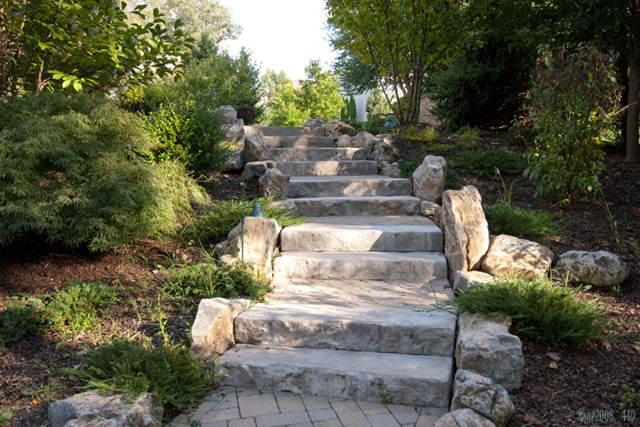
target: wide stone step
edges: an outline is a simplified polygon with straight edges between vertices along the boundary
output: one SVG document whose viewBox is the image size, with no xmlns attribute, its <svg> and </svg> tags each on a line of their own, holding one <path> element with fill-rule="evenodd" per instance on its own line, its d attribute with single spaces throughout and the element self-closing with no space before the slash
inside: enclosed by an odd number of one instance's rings
<svg viewBox="0 0 640 427">
<path fill-rule="evenodd" d="M 339 280 L 344 279 L 367 280 L 410 280 L 426 282 L 436 279 L 442 279 L 447 277 L 447 263 L 443 254 L 431 252 L 284 252 L 274 260 L 274 274 L 276 279 L 332 279 Z"/>
<path fill-rule="evenodd" d="M 344 215 L 416 215 L 420 214 L 420 199 L 408 196 L 360 196 L 356 197 L 321 197 L 288 199 L 294 202 L 300 215 L 305 216 L 312 216 L 316 217 L 321 216 Z"/>
<path fill-rule="evenodd" d="M 338 160 L 367 160 L 368 150 L 360 148 L 270 148 L 271 160 L 278 161 L 315 161 Z"/>
<path fill-rule="evenodd" d="M 243 313 L 235 319 L 235 340 L 239 343 L 294 347 L 327 348 L 354 351 L 448 356 L 452 356 L 454 351 L 456 324 L 457 316 L 453 313 L 443 310 L 421 311 L 382 307 L 351 307 L 347 308 L 336 305 L 320 304 L 276 304 L 258 304 Z"/>
<path fill-rule="evenodd" d="M 225 375 L 224 383 L 243 388 L 270 391 L 279 391 L 371 401 L 380 401 L 382 395 L 393 403 L 440 408 L 448 408 L 454 367 L 452 357 L 365 352 L 353 352 L 341 350 L 237 345 L 220 358 L 220 372 Z"/>
<path fill-rule="evenodd" d="M 421 225 L 418 221 L 408 220 L 402 223 L 401 217 L 374 217 L 364 216 L 342 217 L 328 217 L 341 219 L 344 223 L 325 223 L 322 218 L 308 219 L 309 222 L 285 228 L 280 235 L 282 252 L 291 251 L 316 251 L 351 252 L 380 251 L 403 252 L 428 252 L 443 251 L 443 236 L 442 231 L 426 217 Z M 388 224 L 383 225 L 375 218 L 389 219 Z"/>
<path fill-rule="evenodd" d="M 304 135 L 302 136 L 266 136 L 264 139 L 268 146 L 272 148 L 324 148 L 335 147 L 335 140 L 333 137 L 313 136 Z"/>
<path fill-rule="evenodd" d="M 412 189 L 410 180 L 401 178 L 392 178 L 384 176 L 373 175 L 371 176 L 354 176 L 346 177 L 340 176 L 318 177 L 297 177 L 291 178 L 289 188 L 289 197 L 293 198 L 312 197 L 355 196 L 390 196 L 411 195 Z"/>
<path fill-rule="evenodd" d="M 372 175 L 377 173 L 377 162 L 364 160 L 344 160 L 340 161 L 277 161 L 277 168 L 283 173 L 290 176 L 329 176 L 364 175 Z"/>
<path fill-rule="evenodd" d="M 306 135 L 311 136 L 325 136 L 325 132 L 323 128 L 319 127 L 299 127 L 277 126 L 245 126 L 245 134 L 255 134 L 260 132 L 265 136 L 302 136 Z"/>
</svg>

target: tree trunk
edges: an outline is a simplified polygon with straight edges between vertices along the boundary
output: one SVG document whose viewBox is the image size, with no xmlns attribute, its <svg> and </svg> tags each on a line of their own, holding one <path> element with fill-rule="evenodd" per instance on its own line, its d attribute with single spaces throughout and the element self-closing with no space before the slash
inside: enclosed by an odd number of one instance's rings
<svg viewBox="0 0 640 427">
<path fill-rule="evenodd" d="M 636 61 L 631 61 L 629 72 L 629 81 L 627 119 L 626 152 L 626 157 L 628 161 L 636 164 L 640 163 L 640 155 L 639 132 L 639 107 L 638 109 L 640 74 L 640 64 Z"/>
</svg>

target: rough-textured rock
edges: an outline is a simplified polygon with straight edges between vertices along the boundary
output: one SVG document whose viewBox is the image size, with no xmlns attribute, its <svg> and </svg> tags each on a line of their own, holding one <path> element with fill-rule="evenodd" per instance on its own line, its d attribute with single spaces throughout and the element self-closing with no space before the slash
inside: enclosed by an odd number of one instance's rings
<svg viewBox="0 0 640 427">
<path fill-rule="evenodd" d="M 322 126 L 326 124 L 326 122 L 320 119 L 314 118 L 310 118 L 305 121 L 303 125 L 305 127 L 315 127 Z"/>
<path fill-rule="evenodd" d="M 454 381 L 454 394 L 451 405 L 451 411 L 464 408 L 469 408 L 490 419 L 499 427 L 503 427 L 507 424 L 514 412 L 514 406 L 509 397 L 507 390 L 499 384 L 497 384 L 491 379 L 463 369 L 457 371 Z"/>
<path fill-rule="evenodd" d="M 372 146 L 376 138 L 373 134 L 366 132 L 360 132 L 351 139 L 350 143 L 352 147 L 368 148 Z"/>
<path fill-rule="evenodd" d="M 495 278 L 489 274 L 479 271 L 456 271 L 453 277 L 453 290 L 456 291 L 464 292 L 468 291 L 481 284 L 489 283 L 495 280 Z"/>
<path fill-rule="evenodd" d="M 154 404 L 152 396 L 149 392 L 139 396 L 131 402 L 128 396 L 120 395 L 109 395 L 96 391 L 87 391 L 53 403 L 49 407 L 48 411 L 51 427 L 94 426 L 150 427 L 161 426 L 162 407 Z"/>
<path fill-rule="evenodd" d="M 464 409 L 459 409 L 444 415 L 437 420 L 434 427 L 497 427 L 493 422 L 472 410 L 466 408 Z"/>
<path fill-rule="evenodd" d="M 226 131 L 225 141 L 229 142 L 234 143 L 240 139 L 245 133 L 244 123 L 243 119 L 237 119 L 232 121 L 228 124 L 223 127 Z"/>
<path fill-rule="evenodd" d="M 458 335 L 456 345 L 456 360 L 457 368 L 472 371 L 492 379 L 509 391 L 517 390 L 521 384 L 524 367 L 524 358 L 522 350 L 522 343 L 518 337 L 507 332 L 511 323 L 511 319 L 490 319 L 483 316 L 466 312 L 460 315 L 458 322 Z"/>
<path fill-rule="evenodd" d="M 272 169 L 277 167 L 276 162 L 270 161 L 258 161 L 256 162 L 250 162 L 245 164 L 243 174 L 249 178 L 262 176 L 268 169 Z"/>
<path fill-rule="evenodd" d="M 276 253 L 279 235 L 282 229 L 279 225 L 276 220 L 268 218 L 250 217 L 245 217 L 244 224 L 244 262 L 253 267 L 256 271 L 264 273 L 270 278 L 272 269 L 271 262 Z M 242 254 L 242 228 L 240 223 L 235 228 L 231 230 L 228 236 L 229 245 L 236 257 L 240 258 Z"/>
<path fill-rule="evenodd" d="M 400 158 L 398 149 L 395 147 L 393 138 L 387 136 L 379 135 L 373 141 L 372 139 L 369 145 L 369 160 L 374 160 L 379 163 L 384 162 L 394 163 Z"/>
<path fill-rule="evenodd" d="M 385 161 L 378 164 L 379 174 L 390 177 L 395 178 L 399 177 L 401 171 L 399 167 L 397 162 L 391 163 Z"/>
<path fill-rule="evenodd" d="M 466 186 L 459 190 L 449 190 L 444 192 L 442 198 L 442 223 L 445 235 L 445 255 L 449 263 L 450 277 L 457 271 L 466 271 L 478 268 L 489 246 L 489 235 L 488 224 L 485 217 L 480 194 L 474 186 Z"/>
<path fill-rule="evenodd" d="M 488 251 L 482 263 L 482 270 L 495 276 L 502 277 L 515 276 L 522 277 L 526 279 L 533 279 L 546 276 L 553 260 L 553 253 L 546 247 L 535 242 L 503 234 L 498 236 L 492 237 Z"/>
<path fill-rule="evenodd" d="M 319 216 L 342 215 L 346 216 L 361 215 L 420 215 L 420 200 L 414 197 L 406 196 L 388 196 L 384 197 L 362 196 L 353 196 L 351 197 L 326 197 L 298 198 L 294 200 L 300 215 L 305 216 Z"/>
<path fill-rule="evenodd" d="M 284 200 L 280 200 L 271 202 L 266 206 L 269 208 L 277 208 L 292 215 L 297 215 L 298 209 L 294 201 L 289 199 Z"/>
<path fill-rule="evenodd" d="M 231 123 L 235 120 L 237 120 L 237 113 L 233 106 L 229 105 L 224 105 L 217 108 L 215 112 L 221 114 L 221 123 L 223 126 Z"/>
<path fill-rule="evenodd" d="M 583 251 L 568 251 L 560 256 L 555 267 L 560 277 L 565 278 L 572 282 L 577 282 L 586 283 L 601 287 L 611 286 L 622 283 L 629 277 L 629 267 L 615 254 L 605 251 L 597 251 L 593 252 Z"/>
<path fill-rule="evenodd" d="M 437 214 L 437 211 L 442 207 L 436 203 L 429 201 L 425 201 L 427 200 L 421 202 L 421 214 L 433 220 Z"/>
<path fill-rule="evenodd" d="M 237 151 L 232 153 L 230 157 L 226 161 L 223 170 L 226 171 L 236 171 L 240 170 L 245 166 L 246 162 L 244 156 L 243 151 Z"/>
<path fill-rule="evenodd" d="M 265 161 L 271 159 L 271 156 L 269 148 L 260 133 L 256 134 L 252 134 L 245 137 L 244 150 L 244 157 L 247 162 Z"/>
<path fill-rule="evenodd" d="M 351 147 L 351 142 L 352 138 L 348 134 L 345 134 L 341 135 L 336 139 L 335 146 L 338 147 L 344 148 Z"/>
<path fill-rule="evenodd" d="M 195 356 L 206 358 L 223 353 L 231 347 L 235 345 L 234 328 L 234 319 L 241 313 L 249 308 L 251 304 L 251 300 L 245 299 L 238 299 L 230 300 L 222 298 L 215 298 L 211 299 L 203 299 L 200 301 L 196 317 L 192 327 L 192 340 L 190 350 Z"/>
<path fill-rule="evenodd" d="M 417 197 L 429 201 L 437 203 L 441 202 L 442 194 L 445 190 L 445 186 L 447 166 L 445 159 L 439 156 L 426 155 L 421 165 L 417 168 L 413 174 L 413 194 Z"/>
<path fill-rule="evenodd" d="M 284 199 L 288 198 L 290 177 L 285 175 L 277 169 L 268 169 L 259 179 L 259 183 L 261 192 L 264 197 L 274 197 L 280 199 Z"/>
<path fill-rule="evenodd" d="M 377 176 L 295 176 L 290 178 L 289 195 L 290 198 L 311 197 L 361 196 L 394 196 L 407 195 L 411 194 L 411 183 L 408 179 L 398 178 L 391 178 L 384 176 Z"/>
<path fill-rule="evenodd" d="M 294 161 L 278 162 L 277 166 L 284 174 L 292 176 L 324 176 L 347 175 L 375 175 L 378 169 L 376 161 L 362 161 L 364 160 L 350 161 Z"/>
<path fill-rule="evenodd" d="M 322 126 L 324 128 L 326 135 L 343 134 L 349 133 L 355 131 L 354 127 L 348 124 L 340 121 L 336 119 L 330 120 Z"/>
</svg>

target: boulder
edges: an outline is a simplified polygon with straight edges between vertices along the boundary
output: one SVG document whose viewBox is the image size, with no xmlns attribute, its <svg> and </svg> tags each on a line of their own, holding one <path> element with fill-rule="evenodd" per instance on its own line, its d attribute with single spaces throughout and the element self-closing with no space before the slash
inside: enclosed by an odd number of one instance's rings
<svg viewBox="0 0 640 427">
<path fill-rule="evenodd" d="M 358 134 L 351 138 L 350 145 L 351 147 L 362 148 L 370 148 L 377 138 L 373 134 L 366 132 L 359 132 Z"/>
<path fill-rule="evenodd" d="M 310 118 L 305 121 L 302 126 L 307 127 L 313 127 L 322 126 L 326 124 L 326 122 L 320 119 L 314 118 Z"/>
<path fill-rule="evenodd" d="M 444 192 L 442 198 L 442 225 L 444 229 L 445 245 L 445 256 L 447 258 L 451 279 L 456 271 L 466 271 L 478 268 L 489 246 L 489 235 L 488 224 L 485 217 L 480 194 L 474 186 L 466 186 L 459 190 L 449 190 Z"/>
<path fill-rule="evenodd" d="M 211 299 L 202 299 L 199 304 L 196 318 L 192 327 L 192 334 L 190 350 L 194 356 L 198 357 L 209 358 L 216 355 L 222 354 L 227 350 L 235 345 L 234 330 L 234 319 L 241 313 L 249 308 L 253 301 L 246 299 L 238 299 L 230 300 L 223 298 L 213 298 Z"/>
<path fill-rule="evenodd" d="M 288 196 L 288 190 L 290 178 L 277 169 L 268 169 L 259 179 L 260 189 L 264 197 L 274 197 L 278 199 L 286 199 Z"/>
<path fill-rule="evenodd" d="M 397 162 L 392 164 L 388 162 L 382 162 L 378 164 L 378 166 L 380 175 L 387 176 L 393 178 L 399 178 L 401 170 L 400 169 Z"/>
<path fill-rule="evenodd" d="M 511 322 L 511 318 L 489 318 L 479 315 L 466 312 L 460 315 L 458 321 L 458 333 L 456 344 L 455 356 L 457 368 L 471 371 L 490 378 L 509 391 L 517 390 L 521 385 L 524 368 L 524 359 L 521 340 L 508 332 Z"/>
<path fill-rule="evenodd" d="M 258 133 L 256 134 L 246 135 L 245 139 L 243 153 L 244 151 L 244 157 L 247 162 L 264 161 L 271 159 L 270 151 L 268 146 L 264 140 L 262 134 Z"/>
<path fill-rule="evenodd" d="M 341 134 L 345 134 L 355 132 L 355 128 L 352 126 L 337 119 L 333 119 L 328 121 L 327 123 L 322 126 L 325 130 L 326 135 L 330 136 L 335 134 L 337 135 Z"/>
<path fill-rule="evenodd" d="M 272 161 L 259 161 L 257 162 L 249 162 L 245 164 L 243 173 L 247 178 L 260 177 L 269 169 L 272 169 L 277 167 L 276 163 Z"/>
<path fill-rule="evenodd" d="M 243 151 L 236 151 L 231 153 L 230 157 L 227 159 L 223 168 L 223 171 L 237 171 L 243 169 L 246 163 L 244 156 Z"/>
<path fill-rule="evenodd" d="M 215 109 L 214 113 L 215 112 L 221 115 L 221 122 L 220 122 L 222 126 L 228 125 L 237 119 L 237 112 L 233 106 L 228 105 L 224 105 Z"/>
<path fill-rule="evenodd" d="M 489 249 L 482 263 L 482 270 L 495 276 L 502 277 L 507 277 L 511 276 L 522 277 L 529 280 L 546 276 L 553 260 L 553 253 L 546 247 L 538 243 L 508 235 L 502 235 L 492 237 Z"/>
<path fill-rule="evenodd" d="M 453 282 L 453 291 L 466 292 L 481 284 L 490 283 L 496 279 L 490 274 L 479 271 L 458 271 L 454 273 Z"/>
<path fill-rule="evenodd" d="M 497 384 L 491 379 L 469 371 L 461 369 L 456 372 L 454 383 L 454 393 L 451 405 L 450 410 L 454 411 L 458 409 L 467 408 L 471 409 L 493 421 L 498 427 L 502 427 L 506 425 L 514 413 L 514 406 L 506 389 L 499 384 Z"/>
<path fill-rule="evenodd" d="M 124 395 L 110 395 L 93 390 L 74 395 L 66 399 L 54 402 L 48 408 L 49 419 L 52 427 L 94 426 L 151 427 L 161 426 L 162 407 L 155 404 L 150 393 L 143 394 L 134 399 Z"/>
<path fill-rule="evenodd" d="M 266 206 L 269 208 L 275 208 L 288 213 L 292 215 L 297 215 L 298 209 L 294 201 L 290 199 L 280 200 L 271 202 Z"/>
<path fill-rule="evenodd" d="M 421 164 L 413 174 L 413 195 L 421 199 L 437 203 L 441 201 L 443 192 L 445 191 L 447 165 L 445 159 L 440 156 L 427 155 Z"/>
<path fill-rule="evenodd" d="M 352 139 L 349 135 L 345 134 L 341 135 L 336 139 L 335 146 L 341 148 L 347 148 L 351 147 L 351 139 Z"/>
<path fill-rule="evenodd" d="M 422 215 L 432 220 L 438 227 L 442 227 L 442 207 L 434 202 L 426 201 L 421 201 L 421 211 Z"/>
<path fill-rule="evenodd" d="M 464 408 L 466 409 L 459 409 L 448 413 L 439 418 L 433 427 L 497 427 L 493 422 L 470 409 Z"/>
<path fill-rule="evenodd" d="M 577 282 L 590 284 L 599 287 L 605 287 L 623 283 L 629 276 L 629 267 L 615 254 L 605 251 L 597 251 L 593 252 L 583 251 L 568 251 L 560 256 L 555 267 L 561 278 L 566 278 L 571 282 Z"/>
<path fill-rule="evenodd" d="M 393 138 L 384 135 L 380 135 L 370 141 L 368 159 L 377 161 L 378 163 L 385 162 L 394 163 L 400 158 L 398 149 L 395 147 Z"/>
<path fill-rule="evenodd" d="M 245 130 L 244 123 L 243 119 L 236 119 L 231 122 L 227 125 L 222 128 L 226 130 L 225 141 L 232 143 L 234 143 L 240 139 L 241 137 L 245 135 Z"/>
</svg>

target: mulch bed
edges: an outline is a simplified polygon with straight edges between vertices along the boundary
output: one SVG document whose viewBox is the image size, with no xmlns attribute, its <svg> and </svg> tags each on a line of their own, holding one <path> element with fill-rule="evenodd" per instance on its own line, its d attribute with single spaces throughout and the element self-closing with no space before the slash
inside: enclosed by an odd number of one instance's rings
<svg viewBox="0 0 640 427">
<path fill-rule="evenodd" d="M 616 242 L 601 199 L 574 202 L 568 207 L 557 206 L 552 198 L 534 199 L 534 188 L 523 177 L 505 177 L 507 187 L 514 178 L 518 180 L 513 189 L 512 200 L 518 206 L 560 213 L 569 232 L 549 242 L 550 247 L 557 255 L 571 249 L 592 250 L 604 249 L 619 254 L 631 267 L 631 278 L 616 291 L 592 289 L 584 293 L 583 298 L 597 298 L 620 329 L 612 342 L 578 349 L 556 349 L 523 339 L 526 369 L 522 388 L 515 394 L 516 415 L 509 425 L 551 426 L 623 424 L 623 410 L 620 406 L 621 385 L 626 384 L 640 392 L 640 256 L 630 245 Z M 87 282 L 98 281 L 127 290 L 127 297 L 139 301 L 136 308 L 123 304 L 110 314 L 117 320 L 122 331 L 154 334 L 155 322 L 137 317 L 153 303 L 153 288 L 164 280 L 156 265 L 175 259 L 189 260 L 198 255 L 184 244 L 146 240 L 106 254 L 92 254 L 83 248 L 69 249 L 47 245 L 37 240 L 24 244 L 0 249 L 0 312 L 4 309 L 8 298 L 19 294 L 36 295 L 48 292 L 75 278 Z M 70 392 L 75 379 L 49 368 L 73 367 L 77 362 L 73 355 L 94 342 L 113 325 L 106 324 L 91 333 L 68 341 L 50 334 L 26 340 L 0 351 L 0 408 L 11 408 L 14 415 L 10 425 L 23 426 L 48 425 L 47 402 L 62 397 Z M 601 179 L 605 195 L 618 225 L 618 232 L 628 241 L 640 242 L 640 167 L 627 164 L 619 153 L 607 153 L 607 169 Z M 255 182 L 244 182 L 240 174 L 218 173 L 202 184 L 215 198 L 254 197 L 258 193 Z M 456 169 L 462 185 L 472 184 L 478 187 L 486 202 L 491 203 L 504 195 L 499 181 L 477 177 L 463 169 Z M 178 339 L 183 338 L 193 314 L 170 313 L 168 327 Z M 420 143 L 399 141 L 402 157 L 408 160 L 420 154 Z M 499 140 L 486 138 L 482 143 L 494 148 Z M 636 407 L 637 420 L 634 425 L 640 425 L 640 408 Z M 444 152 L 445 158 L 455 154 Z"/>
</svg>

